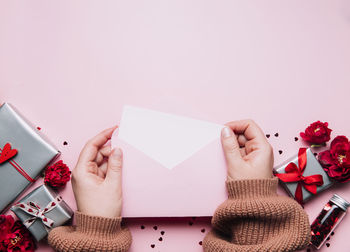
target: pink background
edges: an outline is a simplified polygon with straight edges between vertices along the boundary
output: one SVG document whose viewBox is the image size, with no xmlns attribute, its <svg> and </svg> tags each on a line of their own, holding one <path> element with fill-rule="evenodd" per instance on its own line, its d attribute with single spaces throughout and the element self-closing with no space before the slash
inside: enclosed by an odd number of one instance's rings
<svg viewBox="0 0 350 252">
<path fill-rule="evenodd" d="M 175 113 L 220 123 L 235 119 L 252 118 L 258 122 L 267 134 L 271 134 L 269 140 L 275 149 L 275 165 L 295 154 L 302 143 L 293 138 L 311 122 L 318 119 L 330 122 L 334 137 L 338 134 L 350 135 L 349 103 L 350 79 L 350 2 L 346 0 L 240 1 L 177 0 L 173 1 L 56 1 L 0 1 L 0 102 L 8 101 L 12 103 L 58 145 L 63 153 L 62 158 L 73 168 L 80 150 L 87 139 L 103 129 L 118 123 L 123 103 Z M 134 239 L 131 251 L 202 251 L 199 243 L 210 228 L 209 218 L 189 219 L 147 219 L 127 220 Z M 312 221 L 324 204 L 335 192 L 350 200 L 350 183 L 333 188 L 319 195 L 306 205 L 306 210 Z M 350 228 L 350 217 L 346 216 L 331 238 L 329 249 L 325 246 L 321 251 L 349 251 L 348 235 Z M 62 195 L 74 209 L 75 205 L 70 184 L 62 191 Z M 162 230 L 166 231 L 162 241 L 158 241 Z M 40 245 L 40 251 L 50 251 L 44 245 Z"/>
</svg>

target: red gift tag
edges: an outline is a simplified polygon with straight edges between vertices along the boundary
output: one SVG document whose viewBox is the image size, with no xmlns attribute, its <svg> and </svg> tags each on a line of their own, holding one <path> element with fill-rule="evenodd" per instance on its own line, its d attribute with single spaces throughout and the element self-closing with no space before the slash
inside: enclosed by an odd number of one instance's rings
<svg viewBox="0 0 350 252">
<path fill-rule="evenodd" d="M 3 163 L 8 160 L 15 156 L 17 154 L 17 150 L 16 149 L 12 149 L 10 143 L 6 143 L 2 150 L 1 154 L 0 155 L 0 164 Z"/>
</svg>

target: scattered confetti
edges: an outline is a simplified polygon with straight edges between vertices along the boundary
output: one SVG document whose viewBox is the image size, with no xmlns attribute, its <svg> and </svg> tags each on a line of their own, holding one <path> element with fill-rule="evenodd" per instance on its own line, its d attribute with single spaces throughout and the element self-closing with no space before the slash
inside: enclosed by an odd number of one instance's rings
<svg viewBox="0 0 350 252">
<path fill-rule="evenodd" d="M 279 133 L 275 133 L 274 136 L 277 137 L 279 136 Z"/>
<path fill-rule="evenodd" d="M 202 230 L 201 228 L 201 232 L 204 233 L 205 231 L 204 227 Z"/>
<path fill-rule="evenodd" d="M 330 245 L 330 243 L 326 243 L 326 246 L 329 247 Z"/>
<path fill-rule="evenodd" d="M 153 229 L 156 230 L 159 228 L 156 226 L 154 226 Z"/>
<path fill-rule="evenodd" d="M 165 234 L 165 231 L 162 231 L 160 232 L 162 236 L 163 235 Z"/>
<path fill-rule="evenodd" d="M 266 137 L 269 138 L 270 136 L 270 134 L 266 134 Z"/>
<path fill-rule="evenodd" d="M 151 246 L 150 244 L 151 248 L 155 248 L 155 244 L 151 244 Z"/>
<path fill-rule="evenodd" d="M 202 245 L 202 241 L 199 241 L 199 245 L 203 246 Z"/>
<path fill-rule="evenodd" d="M 278 151 L 280 155 L 281 154 L 284 152 L 281 150 Z"/>
<path fill-rule="evenodd" d="M 160 236 L 158 240 L 161 241 L 164 239 L 161 237 Z"/>
<path fill-rule="evenodd" d="M 63 145 L 67 145 L 69 144 L 65 141 L 64 140 Z"/>
<path fill-rule="evenodd" d="M 191 226 L 194 224 L 191 220 L 188 224 Z"/>
<path fill-rule="evenodd" d="M 295 137 L 294 140 L 297 141 L 298 141 L 298 137 Z"/>
<path fill-rule="evenodd" d="M 143 225 L 141 225 L 141 229 L 145 229 L 145 226 Z"/>
</svg>

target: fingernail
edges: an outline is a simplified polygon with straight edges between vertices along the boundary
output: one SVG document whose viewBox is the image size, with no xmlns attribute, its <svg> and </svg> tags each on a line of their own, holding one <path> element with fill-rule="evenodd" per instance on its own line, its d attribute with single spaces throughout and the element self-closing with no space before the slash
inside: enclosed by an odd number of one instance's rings
<svg viewBox="0 0 350 252">
<path fill-rule="evenodd" d="M 222 136 L 224 137 L 228 137 L 232 136 L 232 130 L 230 128 L 226 127 L 225 126 L 222 130 Z"/>
<path fill-rule="evenodd" d="M 118 158 L 122 157 L 122 152 L 120 148 L 114 148 L 113 151 L 113 156 Z"/>
</svg>

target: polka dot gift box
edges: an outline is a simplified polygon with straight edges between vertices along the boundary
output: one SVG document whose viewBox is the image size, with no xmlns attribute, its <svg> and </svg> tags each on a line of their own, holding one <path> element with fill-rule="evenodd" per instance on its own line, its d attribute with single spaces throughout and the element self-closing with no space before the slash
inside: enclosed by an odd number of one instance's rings
<svg viewBox="0 0 350 252">
<path fill-rule="evenodd" d="M 28 194 L 17 203 L 10 208 L 28 229 L 32 234 L 37 241 L 39 241 L 45 237 L 46 237 L 52 228 L 62 225 L 72 218 L 73 212 L 71 209 L 59 195 L 49 187 L 44 185 L 38 187 Z"/>
</svg>

